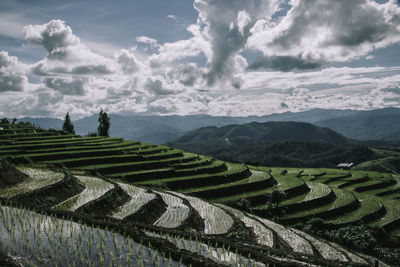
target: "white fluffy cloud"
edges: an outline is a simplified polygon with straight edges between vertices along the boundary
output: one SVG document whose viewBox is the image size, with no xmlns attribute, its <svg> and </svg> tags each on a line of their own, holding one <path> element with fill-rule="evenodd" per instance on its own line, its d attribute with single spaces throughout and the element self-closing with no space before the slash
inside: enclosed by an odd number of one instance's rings
<svg viewBox="0 0 400 267">
<path fill-rule="evenodd" d="M 50 88 L 58 91 L 63 94 L 72 95 L 81 95 L 85 94 L 85 88 L 90 88 L 84 84 L 90 79 L 81 76 L 102 76 L 115 73 L 116 69 L 116 65 L 114 61 L 94 53 L 82 43 L 78 37 L 73 34 L 70 27 L 60 20 L 54 20 L 42 25 L 29 25 L 24 28 L 25 39 L 43 46 L 47 52 L 46 58 L 33 65 L 32 72 L 36 75 L 43 77 L 44 84 Z"/>
<path fill-rule="evenodd" d="M 117 56 L 117 61 L 121 67 L 122 71 L 125 75 L 131 75 L 135 73 L 148 71 L 147 67 L 141 62 L 137 59 L 133 51 L 131 50 L 122 49 Z"/>
<path fill-rule="evenodd" d="M 86 49 L 80 43 L 79 38 L 73 34 L 71 29 L 68 25 L 67 27 L 64 22 L 60 20 L 53 20 L 48 23 L 41 25 L 29 25 L 23 28 L 25 39 L 37 44 L 43 45 L 47 51 L 50 58 L 63 58 L 69 56 L 69 54 L 74 52 L 74 48 Z"/>
<path fill-rule="evenodd" d="M 158 53 L 152 55 L 149 59 L 149 65 L 153 68 L 159 68 L 164 65 L 168 65 L 174 63 L 178 60 L 185 58 L 195 57 L 201 54 L 203 54 L 208 57 L 211 53 L 211 46 L 209 42 L 209 36 L 203 31 L 201 26 L 197 24 L 194 24 L 187 27 L 187 30 L 194 36 L 186 40 L 182 40 L 175 42 L 169 43 L 165 43 L 159 47 Z"/>
<path fill-rule="evenodd" d="M 136 40 L 138 43 L 142 43 L 145 44 L 150 45 L 151 48 L 155 48 L 159 47 L 159 45 L 156 39 L 151 38 L 146 36 L 140 36 L 136 38 Z"/>
<path fill-rule="evenodd" d="M 24 71 L 25 67 L 19 63 L 17 58 L 12 56 L 8 56 L 8 52 L 0 51 L 0 92 L 11 91 L 23 91 L 27 84 L 27 78 Z"/>
<path fill-rule="evenodd" d="M 347 61 L 367 55 L 375 49 L 400 41 L 400 8 L 396 0 L 391 0 L 381 5 L 373 0 L 339 0 L 335 1 L 329 0 L 290 0 L 291 7 L 287 15 L 282 18 L 277 24 L 271 24 L 261 20 L 254 27 L 248 44 L 251 48 L 260 50 L 268 57 L 294 57 L 300 65 L 306 62 L 313 64 L 329 61 Z"/>
<path fill-rule="evenodd" d="M 191 114 L 202 113 L 233 116 L 263 115 L 275 112 L 304 110 L 314 108 L 347 108 L 366 109 L 400 105 L 399 89 L 400 68 L 324 68 L 325 62 L 347 61 L 364 56 L 373 57 L 374 50 L 400 41 L 400 8 L 394 0 L 382 4 L 369 0 L 306 0 L 291 0 L 288 7 L 285 0 L 194 0 L 194 7 L 198 12 L 198 20 L 185 28 L 191 35 L 188 39 L 163 43 L 146 36 L 140 36 L 135 39 L 138 44 L 135 48 L 121 50 L 112 57 L 103 56 L 92 51 L 72 31 L 62 20 L 53 20 L 43 25 L 29 25 L 24 28 L 24 37 L 28 40 L 43 47 L 47 53 L 43 59 L 30 65 L 23 64 L 6 52 L 0 52 L 0 115 L 8 113 L 12 116 L 63 116 L 67 110 L 79 117 L 96 113 L 101 106 L 111 113 L 129 114 L 136 113 L 167 114 Z M 283 7 L 289 10 L 287 14 L 283 11 L 276 13 Z M 249 56 L 249 50 L 258 50 Z"/>
</svg>

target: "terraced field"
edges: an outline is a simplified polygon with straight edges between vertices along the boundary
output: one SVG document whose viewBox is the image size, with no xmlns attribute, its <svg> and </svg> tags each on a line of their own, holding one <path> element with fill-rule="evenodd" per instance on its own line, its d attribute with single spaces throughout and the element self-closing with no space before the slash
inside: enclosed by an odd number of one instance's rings
<svg viewBox="0 0 400 267">
<path fill-rule="evenodd" d="M 233 265 L 260 266 L 271 263 L 278 265 L 293 263 L 305 265 L 311 263 L 330 266 L 344 266 L 350 262 L 346 256 L 350 251 L 339 253 L 322 240 L 317 242 L 312 237 L 264 219 L 244 213 L 230 207 L 214 205 L 197 198 L 174 192 L 162 192 L 146 190 L 132 185 L 117 183 L 130 198 L 122 202 L 115 212 L 98 212 L 95 217 L 85 216 L 91 214 L 84 206 L 97 209 L 106 203 L 112 206 L 115 199 L 106 196 L 114 188 L 113 184 L 100 178 L 83 176 L 76 176 L 75 182 L 84 184 L 85 189 L 45 211 L 46 215 L 21 207 L 14 207 L 19 203 L 2 195 L 2 203 L 0 207 L 0 232 L 2 236 L 1 248 L 21 257 L 21 261 L 29 266 L 46 265 L 53 259 L 53 264 L 72 266 L 76 264 L 83 265 L 93 262 L 98 266 L 125 264 L 178 266 L 184 263 L 201 263 L 205 266 Z M 135 223 L 137 215 L 144 216 L 143 210 L 156 212 L 159 218 L 152 224 L 144 225 Z M 319 246 L 330 247 L 333 252 L 327 253 L 313 252 L 314 243 Z M 159 203 L 155 203 L 156 195 L 161 195 L 160 201 L 168 208 L 161 210 L 157 210 Z M 356 256 L 358 264 L 366 266 L 370 263 L 361 256 Z M 169 256 L 154 246 L 160 245 L 160 241 L 169 252 Z M 192 227 L 191 231 L 174 230 L 186 225 Z M 50 171 L 54 177 L 62 176 L 60 172 Z M 200 218 L 204 227 L 198 227 L 201 223 L 193 223 Z M 177 258 L 183 251 L 187 253 L 186 257 Z M 42 188 L 34 188 L 35 193 L 40 194 Z M 248 233 L 257 236 L 254 240 L 248 237 Z M 105 229 L 98 228 L 97 224 L 106 225 Z M 33 253 L 35 257 L 22 257 Z M 114 230 L 110 233 L 106 227 L 110 227 Z M 127 229 L 135 229 L 132 234 L 132 230 L 127 234 Z M 197 253 L 195 258 L 191 258 L 192 253 Z M 34 209 L 34 204 L 26 207 Z M 82 225 L 73 221 L 87 224 Z M 341 258 L 333 255 L 340 254 Z"/>
<path fill-rule="evenodd" d="M 117 248 L 121 243 L 132 244 L 121 251 L 138 248 L 137 244 L 146 249 L 142 261 L 137 257 L 144 265 L 170 265 L 191 264 L 205 266 L 232 265 L 239 264 L 261 266 L 268 264 L 283 265 L 307 265 L 312 264 L 328 266 L 369 265 L 374 263 L 356 253 L 286 226 L 275 223 L 269 219 L 272 213 L 285 223 L 295 223 L 318 217 L 333 225 L 339 226 L 363 222 L 394 239 L 399 238 L 400 226 L 399 177 L 373 172 L 353 171 L 329 169 L 291 169 L 267 167 L 255 167 L 229 163 L 163 146 L 124 140 L 120 138 L 84 137 L 73 135 L 62 135 L 56 132 L 40 132 L 35 129 L 8 127 L 4 125 L 0 131 L 0 142 L 2 146 L 2 155 L 31 177 L 22 183 L 0 190 L 0 199 L 2 203 L 2 214 L 12 209 L 14 214 L 24 213 L 26 208 L 41 210 L 47 214 L 54 225 L 65 225 L 55 217 L 84 222 L 91 227 L 89 232 L 100 226 L 105 232 L 111 228 L 121 234 L 115 241 Z M 30 245 L 23 244 L 7 249 L 18 255 L 26 255 L 24 246 L 30 246 L 31 251 L 37 251 Z M 284 200 L 272 206 L 270 195 L 277 190 L 284 193 Z M 93 261 L 108 266 L 115 256 L 107 253 Z M 4 215 L 0 231 L 8 235 L 14 236 Z M 91 244 L 84 243 L 89 248 L 80 254 L 86 259 Z M 85 262 L 74 257 L 74 262 L 81 265 Z M 40 265 L 40 259 L 35 259 L 32 264 Z M 40 216 L 29 211 L 30 217 Z M 45 259 L 54 252 L 46 252 Z M 167 248 L 161 253 L 161 244 Z M 124 263 L 134 260 L 126 257 Z M 24 207 L 14 208 L 16 204 Z M 21 234 L 29 236 L 30 232 Z M 152 249 L 157 246 L 156 253 Z"/>
</svg>

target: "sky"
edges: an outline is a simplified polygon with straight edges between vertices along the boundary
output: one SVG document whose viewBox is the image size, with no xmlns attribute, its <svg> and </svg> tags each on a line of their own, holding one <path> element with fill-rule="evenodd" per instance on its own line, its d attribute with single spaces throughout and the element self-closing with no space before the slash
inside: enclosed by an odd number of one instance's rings
<svg viewBox="0 0 400 267">
<path fill-rule="evenodd" d="M 172 115 L 209 114 L 215 116 L 258 116 L 289 111 L 296 112 L 317 108 L 366 110 L 389 107 L 400 107 L 400 8 L 398 0 L 145 0 L 69 0 L 0 0 L 0 117 L 63 117 L 68 111 L 74 120 L 97 113 L 101 108 L 110 114 L 130 115 L 137 114 Z"/>
</svg>

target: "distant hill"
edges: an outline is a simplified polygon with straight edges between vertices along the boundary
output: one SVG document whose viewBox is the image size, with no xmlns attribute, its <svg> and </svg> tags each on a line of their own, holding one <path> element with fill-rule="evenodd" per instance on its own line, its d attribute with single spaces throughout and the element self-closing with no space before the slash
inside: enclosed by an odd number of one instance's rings
<svg viewBox="0 0 400 267">
<path fill-rule="evenodd" d="M 314 109 L 312 110 L 295 113 L 291 112 L 287 112 L 262 116 L 238 117 L 199 115 L 176 116 L 178 115 L 164 116 L 138 115 L 130 116 L 123 116 L 110 114 L 111 122 L 110 134 L 113 136 L 119 136 L 129 140 L 139 140 L 145 142 L 160 144 L 173 140 L 190 131 L 201 127 L 214 126 L 218 127 L 233 124 L 240 124 L 252 122 L 281 121 L 295 121 L 314 122 L 319 120 L 328 119 L 353 114 L 357 111 L 343 110 Z M 96 131 L 98 123 L 96 114 L 92 116 L 73 121 L 77 134 L 85 135 L 89 132 Z M 53 128 L 56 129 L 61 129 L 63 121 L 59 119 L 49 118 L 32 118 L 26 117 L 18 120 L 30 122 L 45 129 Z"/>
<path fill-rule="evenodd" d="M 368 111 L 342 110 L 318 109 L 295 113 L 287 112 L 262 116 L 238 117 L 199 115 L 178 116 L 174 115 L 170 116 L 154 116 L 146 115 L 124 116 L 110 114 L 111 120 L 110 134 L 113 136 L 119 136 L 129 140 L 137 140 L 159 144 L 173 140 L 186 133 L 201 127 L 212 126 L 218 127 L 235 124 L 243 124 L 253 122 L 282 121 L 292 121 L 313 123 L 320 126 L 331 128 L 347 137 L 358 140 L 370 140 L 374 139 L 383 140 L 395 140 L 396 136 L 400 136 L 399 119 L 400 109 L 392 108 Z M 98 123 L 96 114 L 92 116 L 73 121 L 77 133 L 81 135 L 85 135 L 89 132 L 96 131 Z M 50 128 L 61 129 L 63 121 L 59 119 L 49 118 L 23 118 L 19 120 L 27 121 L 46 129 Z M 379 117 L 371 120 L 378 122 L 369 125 L 368 118 L 373 117 L 374 115 Z"/>
<path fill-rule="evenodd" d="M 55 118 L 35 118 L 25 117 L 20 119 L 16 120 L 18 121 L 21 121 L 28 122 L 39 127 L 43 129 L 50 129 L 50 128 L 59 130 L 61 129 L 63 124 L 63 120 Z"/>
<path fill-rule="evenodd" d="M 324 127 L 328 127 L 350 138 L 358 140 L 400 140 L 400 109 L 396 108 L 387 108 L 387 109 L 364 111 L 344 116 L 316 121 L 315 124 Z"/>
<path fill-rule="evenodd" d="M 249 142 L 274 142 L 295 140 L 298 141 L 318 141 L 339 144 L 351 143 L 351 141 L 345 137 L 327 128 L 323 128 L 315 126 L 309 123 L 299 122 L 266 122 L 262 123 L 252 122 L 251 123 L 238 125 L 231 125 L 220 127 L 207 127 L 192 131 L 173 141 L 177 143 L 210 142 L 214 140 L 220 139 L 226 142 L 236 144 L 241 144 Z"/>
<path fill-rule="evenodd" d="M 377 158 L 377 155 L 367 147 L 359 145 L 343 136 L 327 128 L 322 128 L 308 123 L 292 122 L 272 122 L 260 123 L 252 122 L 252 123 L 240 125 L 232 125 L 221 127 L 205 127 L 188 133 L 167 144 L 174 147 L 197 153 L 210 155 L 219 159 L 256 165 L 269 166 L 300 167 L 334 167 L 341 162 L 350 162 L 359 163 Z"/>
</svg>

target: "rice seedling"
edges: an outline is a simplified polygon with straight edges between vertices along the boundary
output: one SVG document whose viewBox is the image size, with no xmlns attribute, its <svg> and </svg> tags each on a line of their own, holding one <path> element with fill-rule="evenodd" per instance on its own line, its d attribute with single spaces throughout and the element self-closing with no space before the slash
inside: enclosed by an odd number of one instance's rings
<svg viewBox="0 0 400 267">
<path fill-rule="evenodd" d="M 76 176 L 77 179 L 85 185 L 84 191 L 77 195 L 61 203 L 54 207 L 54 209 L 59 210 L 63 210 L 74 211 L 89 202 L 99 198 L 103 195 L 110 190 L 114 188 L 113 184 L 107 182 L 101 179 L 92 177 L 82 176 Z"/>
<path fill-rule="evenodd" d="M 22 172 L 28 175 L 29 178 L 15 185 L 0 188 L 0 197 L 5 198 L 10 198 L 34 190 L 56 183 L 60 181 L 64 178 L 64 173 L 60 172 L 57 172 L 45 169 L 34 168 L 22 166 L 18 166 L 17 169 Z"/>
<path fill-rule="evenodd" d="M 231 266 L 254 266 L 263 267 L 267 266 L 263 263 L 253 260 L 251 256 L 245 257 L 237 253 L 233 252 L 229 250 L 224 247 L 211 246 L 210 244 L 205 244 L 201 242 L 193 240 L 188 240 L 183 238 L 179 236 L 170 235 L 168 236 L 152 232 L 145 231 L 145 234 L 149 236 L 167 240 L 176 246 L 177 248 L 186 250 L 191 252 L 196 253 L 213 261 L 219 264 Z"/>
<path fill-rule="evenodd" d="M 160 194 L 163 200 L 168 206 L 166 211 L 153 225 L 166 228 L 174 228 L 178 227 L 186 220 L 189 215 L 189 208 L 184 204 L 182 199 L 167 193 L 156 192 Z"/>
<path fill-rule="evenodd" d="M 307 185 L 310 189 L 310 191 L 305 194 L 298 196 L 299 197 L 290 198 L 282 202 L 281 205 L 282 206 L 288 205 L 296 203 L 306 203 L 310 201 L 316 200 L 320 198 L 322 198 L 330 194 L 332 190 L 330 187 L 324 184 L 319 183 L 307 182 Z"/>
<path fill-rule="evenodd" d="M 306 233 L 300 231 L 296 229 L 290 229 L 290 230 L 295 232 L 296 233 L 309 241 L 316 248 L 323 258 L 331 260 L 344 261 L 348 261 L 345 255 L 325 242 L 323 242 L 313 237 Z"/>
<path fill-rule="evenodd" d="M 381 201 L 379 201 L 377 197 L 371 196 L 367 196 L 359 195 L 358 198 L 360 200 L 361 206 L 357 209 L 354 211 L 350 213 L 344 214 L 336 218 L 327 221 L 334 224 L 336 224 L 355 223 L 360 221 L 367 216 L 376 213 L 381 209 L 383 205 L 382 205 Z"/>
<path fill-rule="evenodd" d="M 0 205 L 0 234 L 1 238 L 0 249 L 7 251 L 16 256 L 20 259 L 21 263 L 27 266 L 41 266 L 45 265 L 60 266 L 115 266 L 119 265 L 124 266 L 157 266 L 160 259 L 165 260 L 160 262 L 160 266 L 179 266 L 178 262 L 164 258 L 161 253 L 154 249 L 140 245 L 131 239 L 126 238 L 119 234 L 76 223 L 72 221 L 60 219 L 20 208 L 9 207 Z M 139 246 L 141 247 L 138 254 L 136 250 Z M 105 249 L 98 249 L 98 244 Z M 23 218 L 22 222 L 17 218 Z M 36 241 L 40 238 L 40 242 Z"/>
<path fill-rule="evenodd" d="M 266 219 L 261 218 L 253 216 L 254 215 L 249 215 L 250 217 L 258 220 L 266 226 L 276 232 L 282 240 L 286 242 L 291 248 L 294 252 L 302 253 L 306 254 L 313 255 L 313 251 L 311 246 L 309 242 L 305 239 L 291 230 L 281 225 Z"/>
<path fill-rule="evenodd" d="M 354 194 L 345 190 L 343 190 L 336 188 L 332 188 L 336 196 L 336 200 L 331 203 L 313 209 L 309 209 L 291 214 L 285 217 L 288 219 L 299 218 L 304 218 L 308 216 L 317 216 L 326 212 L 330 212 L 339 208 L 350 205 L 355 202 L 358 201 Z"/>
<path fill-rule="evenodd" d="M 113 213 L 112 216 L 113 217 L 117 219 L 122 219 L 129 215 L 133 214 L 137 211 L 144 205 L 156 197 L 155 194 L 147 193 L 144 189 L 127 184 L 123 183 L 118 183 L 119 186 L 131 197 L 130 201 L 123 206 L 118 210 Z"/>
<path fill-rule="evenodd" d="M 204 219 L 205 227 L 204 234 L 226 234 L 231 228 L 233 224 L 233 219 L 222 209 L 195 197 L 186 196 L 182 194 L 178 193 L 173 193 L 181 197 L 187 199 L 190 204 L 195 210 L 199 212 L 200 216 Z"/>
<path fill-rule="evenodd" d="M 397 220 L 399 220 L 400 210 L 399 200 L 388 200 L 380 198 L 379 199 L 379 200 L 385 207 L 387 211 L 385 215 L 379 220 L 377 220 L 368 224 L 369 225 L 375 227 L 379 227 Z M 374 196 L 370 196 L 371 199 Z"/>
<path fill-rule="evenodd" d="M 227 206 L 220 204 L 216 204 L 219 206 L 231 212 L 234 216 L 245 224 L 248 228 L 252 229 L 252 230 L 255 235 L 257 239 L 258 244 L 270 247 L 274 247 L 274 241 L 273 232 L 258 221 L 245 215 L 245 214 L 240 211 Z"/>
</svg>

